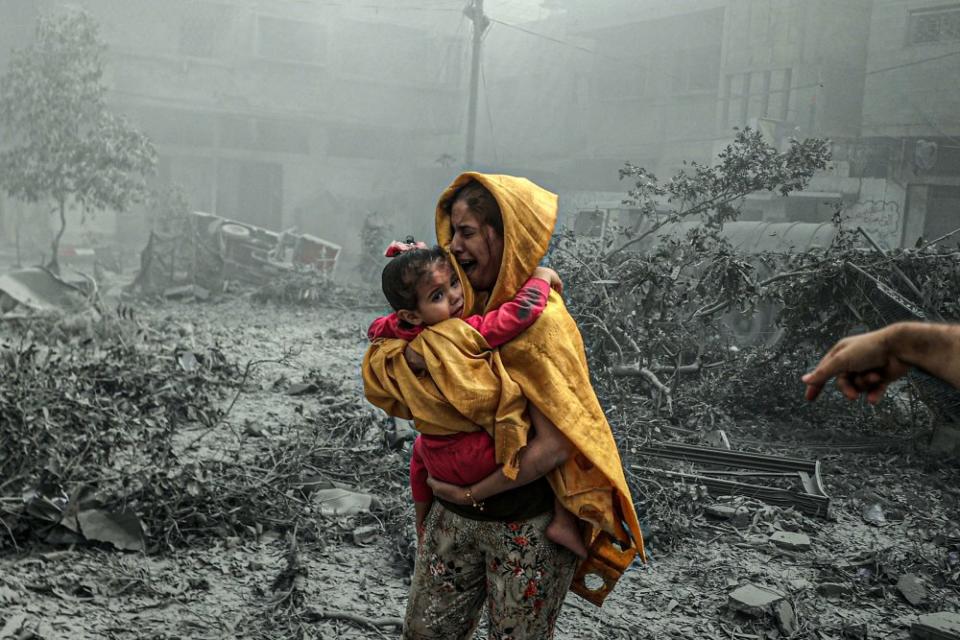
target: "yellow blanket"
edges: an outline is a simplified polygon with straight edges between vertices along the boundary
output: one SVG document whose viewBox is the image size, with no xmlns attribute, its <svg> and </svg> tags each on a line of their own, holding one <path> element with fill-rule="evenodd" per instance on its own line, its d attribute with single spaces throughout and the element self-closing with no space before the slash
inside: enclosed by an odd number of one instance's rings
<svg viewBox="0 0 960 640">
<path fill-rule="evenodd" d="M 582 337 L 559 296 L 552 291 L 548 305 L 538 320 L 525 332 L 499 349 L 499 359 L 490 355 L 491 371 L 503 385 L 516 384 L 524 397 L 540 409 L 574 445 L 578 452 L 548 478 L 562 504 L 585 523 L 585 540 L 591 552 L 577 572 L 572 590 L 599 605 L 636 554 L 643 554 L 642 536 L 612 433 L 590 383 Z M 455 343 L 465 336 L 448 333 L 446 343 L 423 333 L 410 345 L 428 359 L 429 379 L 416 379 L 402 357 L 404 342 L 388 340 L 372 345 L 364 361 L 363 373 L 368 399 L 395 415 L 416 417 L 414 421 L 438 434 L 465 430 L 463 420 L 488 428 L 489 417 L 472 398 L 490 391 L 484 384 L 477 384 L 469 359 L 462 356 L 479 344 Z M 502 211 L 505 241 L 500 273 L 490 296 L 474 295 L 462 271 L 466 308 L 477 314 L 495 308 L 513 297 L 545 254 L 556 222 L 557 196 L 522 178 L 465 172 L 442 194 L 436 213 L 437 238 L 442 247 L 451 240 L 450 218 L 441 205 L 466 183 L 476 179 L 493 193 Z M 604 587 L 589 589 L 584 578 L 591 573 L 603 579 Z M 516 410 L 500 410 L 502 393 L 497 399 L 496 420 Z M 523 434 L 510 442 L 526 443 L 526 424 L 515 429 Z M 498 458 L 515 459 L 515 452 L 500 454 L 498 441 Z"/>
<path fill-rule="evenodd" d="M 427 328 L 409 344 L 424 356 L 430 375 L 418 377 L 408 366 L 402 352 L 407 344 L 399 340 L 384 340 L 374 344 L 367 352 L 362 365 L 365 393 L 368 400 L 391 415 L 413 420 L 417 431 L 431 435 L 447 435 L 484 429 L 494 438 L 497 463 L 504 464 L 503 473 L 512 480 L 518 475 L 517 454 L 526 443 L 530 424 L 526 413 L 527 403 L 517 384 L 505 372 L 499 352 L 491 349 L 480 333 L 459 319 L 451 319 Z"/>
</svg>

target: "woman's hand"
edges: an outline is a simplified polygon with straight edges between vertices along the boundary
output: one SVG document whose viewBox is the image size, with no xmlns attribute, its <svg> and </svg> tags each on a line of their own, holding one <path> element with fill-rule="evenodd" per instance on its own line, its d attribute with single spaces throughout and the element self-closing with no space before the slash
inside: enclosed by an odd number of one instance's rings
<svg viewBox="0 0 960 640">
<path fill-rule="evenodd" d="M 440 481 L 428 476 L 427 483 L 433 491 L 435 497 L 454 504 L 469 506 L 475 502 L 468 496 L 469 487 L 464 487 Z"/>
</svg>

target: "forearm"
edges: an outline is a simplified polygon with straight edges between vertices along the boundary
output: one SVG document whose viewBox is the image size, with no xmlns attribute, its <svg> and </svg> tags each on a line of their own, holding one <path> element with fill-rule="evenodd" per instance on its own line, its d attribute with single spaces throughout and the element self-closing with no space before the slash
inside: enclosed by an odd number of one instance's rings
<svg viewBox="0 0 960 640">
<path fill-rule="evenodd" d="M 919 368 L 934 376 L 944 380 L 956 388 L 960 388 L 960 325 L 954 325 L 916 322 L 896 323 L 884 329 L 886 340 L 892 354 L 906 363 Z"/>
<path fill-rule="evenodd" d="M 469 488 L 474 500 L 481 501 L 491 496 L 526 485 L 544 476 L 564 463 L 572 453 L 574 447 L 561 432 L 538 410 L 530 404 L 531 417 L 537 434 L 519 453 L 519 469 L 516 479 L 511 479 L 504 475 L 501 468 Z"/>
</svg>

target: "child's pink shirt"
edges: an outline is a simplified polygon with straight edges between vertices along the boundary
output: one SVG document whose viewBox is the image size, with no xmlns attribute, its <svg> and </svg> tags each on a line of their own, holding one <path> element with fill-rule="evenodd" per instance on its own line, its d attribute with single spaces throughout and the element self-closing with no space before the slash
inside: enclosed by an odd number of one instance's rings
<svg viewBox="0 0 960 640">
<path fill-rule="evenodd" d="M 432 492 L 426 482 L 428 475 L 445 482 L 463 486 L 473 484 L 497 470 L 494 440 L 483 430 L 446 436 L 418 435 L 413 448 L 410 465 L 410 480 L 414 501 L 429 502 L 432 498 Z M 462 319 L 481 334 L 493 349 L 509 341 L 533 324 L 545 308 L 550 289 L 549 283 L 539 278 L 530 278 L 512 300 L 485 314 L 478 314 Z M 424 330 L 424 326 L 408 327 L 394 313 L 375 320 L 368 330 L 368 339 L 395 338 L 411 341 Z"/>
</svg>

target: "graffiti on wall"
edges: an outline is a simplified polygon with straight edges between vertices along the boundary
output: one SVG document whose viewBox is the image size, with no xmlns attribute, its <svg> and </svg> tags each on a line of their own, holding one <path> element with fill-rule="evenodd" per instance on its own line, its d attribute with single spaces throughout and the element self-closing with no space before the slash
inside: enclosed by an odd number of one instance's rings
<svg viewBox="0 0 960 640">
<path fill-rule="evenodd" d="M 843 223 L 849 230 L 861 226 L 883 249 L 891 249 L 899 247 L 902 234 L 902 228 L 903 218 L 900 203 L 892 201 L 880 200 L 864 200 L 852 204 L 841 212 Z"/>
</svg>

